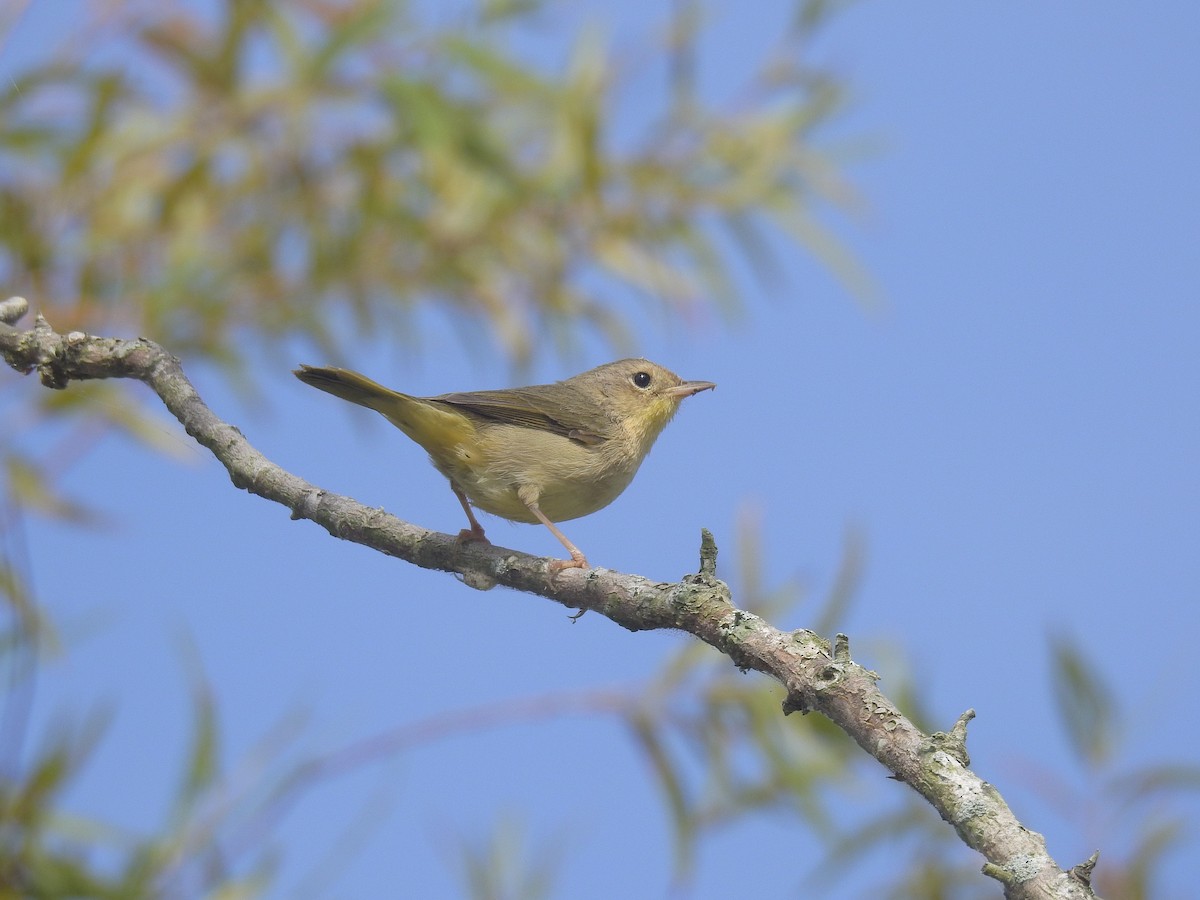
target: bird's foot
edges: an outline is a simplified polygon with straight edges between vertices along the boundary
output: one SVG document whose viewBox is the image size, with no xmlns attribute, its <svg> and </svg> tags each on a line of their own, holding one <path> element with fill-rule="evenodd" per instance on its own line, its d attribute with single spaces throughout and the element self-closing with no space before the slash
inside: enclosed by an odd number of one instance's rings
<svg viewBox="0 0 1200 900">
<path fill-rule="evenodd" d="M 590 564 L 582 553 L 578 551 L 574 551 L 570 560 L 553 560 L 548 565 L 548 570 L 552 581 L 563 570 L 571 568 L 591 568 Z"/>
<path fill-rule="evenodd" d="M 461 543 L 481 543 L 490 545 L 490 541 L 486 536 L 483 528 L 476 524 L 472 528 L 466 529 L 462 529 L 457 536 L 457 540 Z"/>
</svg>

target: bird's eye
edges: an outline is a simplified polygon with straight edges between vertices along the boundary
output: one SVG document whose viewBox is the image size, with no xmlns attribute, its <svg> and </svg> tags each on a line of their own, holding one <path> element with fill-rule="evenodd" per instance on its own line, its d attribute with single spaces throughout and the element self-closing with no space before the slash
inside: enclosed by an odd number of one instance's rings
<svg viewBox="0 0 1200 900">
<path fill-rule="evenodd" d="M 640 371 L 631 376 L 631 382 L 637 387 L 643 389 L 649 387 L 652 379 L 650 374 L 644 371 Z"/>
</svg>

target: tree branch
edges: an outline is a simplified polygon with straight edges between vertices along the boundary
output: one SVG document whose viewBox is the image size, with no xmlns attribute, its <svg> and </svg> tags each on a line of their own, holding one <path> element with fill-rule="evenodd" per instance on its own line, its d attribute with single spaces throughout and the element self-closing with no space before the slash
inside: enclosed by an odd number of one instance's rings
<svg viewBox="0 0 1200 900">
<path fill-rule="evenodd" d="M 32 330 L 22 332 L 10 326 L 25 313 L 25 302 L 15 297 L 0 303 L 0 352 L 9 366 L 24 374 L 36 370 L 45 386 L 62 390 L 74 379 L 131 378 L 147 383 L 191 436 L 224 464 L 235 486 L 290 508 L 293 519 L 309 519 L 334 535 L 425 568 L 457 573 L 469 585 L 483 590 L 500 585 L 551 599 L 571 608 L 595 611 L 631 631 L 670 628 L 688 632 L 728 656 L 739 669 L 760 671 L 786 687 L 783 713 L 817 711 L 828 717 L 900 780 L 919 792 L 957 832 L 962 840 L 985 857 L 984 873 L 1002 882 L 1008 899 L 1095 898 L 1089 882 L 1095 857 L 1065 872 L 1048 854 L 1043 836 L 1022 826 L 994 787 L 971 772 L 965 746 L 966 727 L 974 712 L 965 712 L 949 733 L 924 734 L 912 724 L 876 686 L 877 675 L 851 660 L 848 638 L 839 634 L 833 645 L 806 628 L 786 633 L 732 604 L 729 588 L 715 576 L 717 549 L 710 533 L 703 531 L 700 572 L 671 585 L 602 568 L 565 570 L 550 579 L 547 559 L 492 545 L 460 544 L 454 537 L 426 530 L 317 487 L 275 465 L 252 446 L 237 428 L 222 421 L 208 408 L 184 374 L 180 362 L 152 341 L 93 337 L 77 332 L 61 336 L 39 315 Z"/>
</svg>

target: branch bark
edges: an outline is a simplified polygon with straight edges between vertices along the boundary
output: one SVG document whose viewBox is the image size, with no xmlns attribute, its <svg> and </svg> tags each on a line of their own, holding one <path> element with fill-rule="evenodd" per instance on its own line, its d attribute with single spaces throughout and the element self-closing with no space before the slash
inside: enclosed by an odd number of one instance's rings
<svg viewBox="0 0 1200 900">
<path fill-rule="evenodd" d="M 234 486 L 290 508 L 293 519 L 308 519 L 337 536 L 422 567 L 456 573 L 470 586 L 485 590 L 499 585 L 541 596 L 572 608 L 597 612 L 628 630 L 681 629 L 719 650 L 743 671 L 755 670 L 779 681 L 787 690 L 783 713 L 818 711 L 833 721 L 892 774 L 922 795 L 970 846 L 986 859 L 982 872 L 1001 882 L 1009 900 L 1082 900 L 1096 897 L 1089 882 L 1097 856 L 1066 871 L 1049 856 L 1043 836 L 1021 825 L 996 789 L 970 770 L 964 739 L 973 710 L 964 713 L 950 731 L 926 734 L 917 729 L 876 686 L 877 675 L 852 660 L 847 637 L 839 634 L 832 644 L 806 628 L 786 633 L 733 604 L 728 587 L 715 576 L 717 549 L 709 532 L 703 532 L 699 573 L 671 585 L 603 568 L 565 570 L 550 579 L 547 559 L 492 545 L 461 544 L 452 536 L 426 530 L 317 487 L 275 465 L 255 449 L 237 428 L 219 419 L 197 394 L 176 358 L 151 341 L 95 337 L 76 332 L 61 336 L 39 315 L 32 330 L 20 331 L 11 325 L 25 313 L 25 302 L 13 297 L 0 304 L 0 352 L 10 367 L 24 374 L 37 370 L 44 386 L 62 390 L 73 380 L 131 377 L 148 385 L 188 432 L 226 467 Z"/>
</svg>

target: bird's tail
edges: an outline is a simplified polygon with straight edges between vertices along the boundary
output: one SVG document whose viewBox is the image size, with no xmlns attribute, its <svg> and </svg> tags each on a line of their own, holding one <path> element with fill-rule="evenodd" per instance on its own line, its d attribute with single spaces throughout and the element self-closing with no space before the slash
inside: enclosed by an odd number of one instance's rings
<svg viewBox="0 0 1200 900">
<path fill-rule="evenodd" d="M 334 367 L 312 367 L 303 365 L 293 373 L 303 382 L 340 398 L 378 412 L 427 450 L 439 465 L 448 465 L 460 455 L 462 446 L 476 446 L 476 430 L 470 419 L 462 413 L 436 400 L 415 397 L 389 389 L 356 372 Z"/>
<path fill-rule="evenodd" d="M 303 365 L 293 372 L 302 382 L 345 400 L 377 411 L 387 416 L 395 412 L 397 406 L 412 398 L 387 388 L 356 372 L 334 367 L 315 367 Z"/>
</svg>

